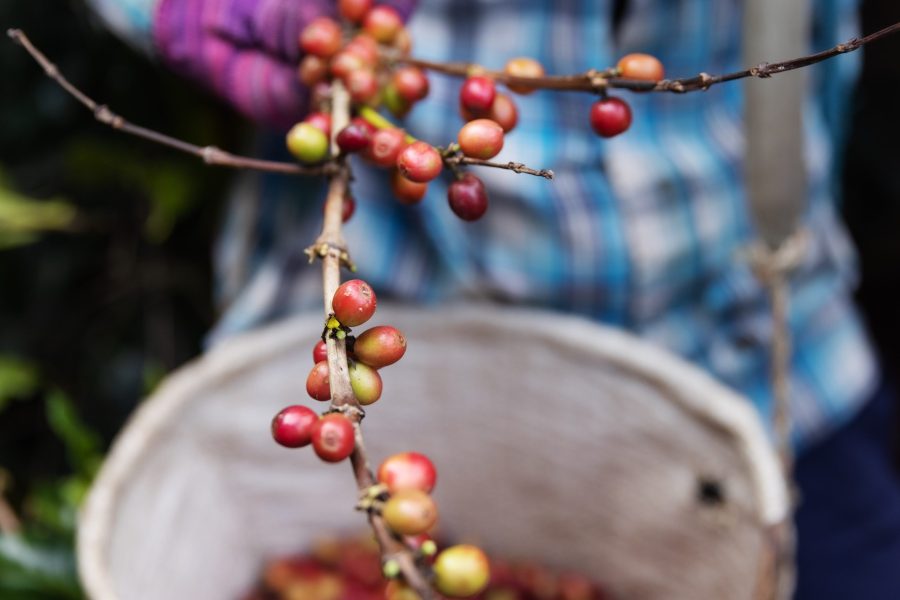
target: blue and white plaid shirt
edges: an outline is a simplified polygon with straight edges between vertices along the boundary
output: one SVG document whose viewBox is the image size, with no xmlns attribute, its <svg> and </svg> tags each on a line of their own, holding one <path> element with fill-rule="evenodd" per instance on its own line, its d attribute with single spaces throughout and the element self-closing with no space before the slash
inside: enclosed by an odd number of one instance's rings
<svg viewBox="0 0 900 600">
<path fill-rule="evenodd" d="M 353 186 L 358 209 L 345 232 L 360 274 L 384 297 L 427 303 L 475 296 L 575 313 L 628 329 L 689 359 L 752 399 L 766 418 L 772 411 L 767 359 L 771 333 L 766 295 L 738 255 L 753 238 L 743 178 L 742 85 L 736 82 L 689 95 L 627 94 L 635 119 L 629 132 L 608 142 L 595 137 L 588 125 L 589 94 L 541 92 L 517 97 L 521 120 L 497 160 L 514 160 L 555 170 L 553 182 L 503 171 L 478 170 L 489 191 L 490 209 L 483 219 L 471 225 L 454 217 L 446 205 L 446 179 L 434 181 L 420 206 L 401 207 L 391 196 L 385 173 L 361 167 Z M 538 58 L 549 73 L 573 73 L 611 65 L 629 51 L 651 52 L 662 60 L 670 77 L 741 69 L 741 3 L 735 0 L 633 0 L 614 32 L 612 1 L 422 0 L 411 22 L 416 56 L 439 60 L 464 60 L 499 68 L 514 55 Z M 847 55 L 810 68 L 813 85 L 805 112 L 810 203 L 806 223 L 814 240 L 808 260 L 794 275 L 790 322 L 794 337 L 793 410 L 797 441 L 804 445 L 848 419 L 873 389 L 878 372 L 851 298 L 855 270 L 852 251 L 833 207 L 834 136 L 858 59 Z M 235 189 L 230 216 L 217 254 L 222 296 L 229 302 L 213 339 L 316 306 L 321 302 L 319 269 L 308 266 L 303 250 L 321 228 L 322 184 L 275 176 L 246 175 Z M 459 80 L 432 75 L 430 95 L 404 122 L 412 134 L 440 145 L 453 140 L 462 122 L 457 109 Z M 852 37 L 856 26 L 855 1 L 817 1 L 811 48 L 821 49 Z M 263 154 L 284 155 L 280 134 L 262 143 Z"/>
</svg>

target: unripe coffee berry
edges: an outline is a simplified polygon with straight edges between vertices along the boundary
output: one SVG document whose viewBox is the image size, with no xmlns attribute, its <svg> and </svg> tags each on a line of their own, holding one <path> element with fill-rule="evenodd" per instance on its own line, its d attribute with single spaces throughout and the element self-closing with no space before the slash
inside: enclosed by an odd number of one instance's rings
<svg viewBox="0 0 900 600">
<path fill-rule="evenodd" d="M 468 221 L 474 221 L 482 217 L 488 206 L 488 199 L 484 183 L 477 177 L 467 172 L 463 177 L 452 182 L 448 188 L 448 202 L 451 209 L 459 218 Z"/>
<path fill-rule="evenodd" d="M 380 399 L 383 387 L 382 380 L 378 372 L 374 369 L 360 362 L 351 362 L 348 367 L 351 387 L 355 396 L 361 405 L 368 405 L 372 404 Z"/>
<path fill-rule="evenodd" d="M 367 330 L 357 337 L 354 346 L 354 353 L 359 361 L 371 367 L 378 369 L 395 363 L 403 356 L 406 350 L 406 338 L 399 330 L 391 326 L 377 326 Z"/>
<path fill-rule="evenodd" d="M 332 309 L 337 320 L 343 325 L 351 327 L 363 324 L 371 318 L 376 309 L 377 300 L 374 291 L 364 280 L 355 279 L 342 283 L 336 291 L 332 300 Z"/>
<path fill-rule="evenodd" d="M 590 113 L 590 124 L 594 131 L 602 137 L 612 137 L 622 133 L 628 129 L 632 121 L 632 114 L 629 105 L 619 98 L 610 97 L 592 103 Z"/>
<path fill-rule="evenodd" d="M 394 85 L 389 83 L 382 90 L 382 105 L 389 110 L 394 116 L 399 118 L 405 116 L 409 111 L 411 107 L 411 103 L 401 96 Z"/>
<path fill-rule="evenodd" d="M 425 183 L 434 179 L 440 174 L 443 165 L 441 156 L 434 147 L 424 141 L 416 141 L 402 150 L 398 156 L 397 167 L 402 175 L 413 182 Z"/>
<path fill-rule="evenodd" d="M 490 566 L 487 558 L 483 551 L 476 546 L 468 545 L 456 545 L 448 548 L 439 553 L 433 566 L 435 588 L 441 593 L 452 598 L 462 598 L 477 594 L 488 584 L 490 576 Z"/>
<path fill-rule="evenodd" d="M 395 532 L 401 535 L 416 535 L 427 531 L 436 523 L 438 515 L 437 508 L 431 497 L 426 493 L 416 489 L 405 489 L 393 494 L 382 508 L 382 515 L 387 525 Z"/>
<path fill-rule="evenodd" d="M 342 36 L 340 26 L 333 19 L 326 17 L 317 17 L 304 28 L 300 35 L 300 45 L 304 52 L 325 58 L 332 56 L 340 49 L 342 42 Z"/>
<path fill-rule="evenodd" d="M 423 199 L 427 192 L 428 184 L 424 183 L 413 182 L 402 175 L 399 171 L 395 170 L 392 174 L 391 179 L 391 187 L 394 194 L 398 201 L 402 204 L 409 205 L 413 205 L 418 203 Z"/>
<path fill-rule="evenodd" d="M 325 112 L 316 112 L 308 115 L 303 122 L 308 123 L 319 129 L 325 134 L 326 138 L 330 138 L 331 132 L 331 127 L 332 119 L 330 114 Z"/>
<path fill-rule="evenodd" d="M 542 77 L 544 74 L 544 68 L 539 62 L 531 58 L 525 57 L 519 57 L 508 60 L 504 68 L 504 72 L 508 75 L 518 77 Z M 512 84 L 506 84 L 511 91 L 524 95 L 534 92 L 535 88 L 529 86 Z"/>
<path fill-rule="evenodd" d="M 403 581 L 396 579 L 388 582 L 387 586 L 385 588 L 384 600 L 421 600 L 421 598 L 416 591 Z"/>
<path fill-rule="evenodd" d="M 339 132 L 336 139 L 338 146 L 343 153 L 351 153 L 363 150 L 369 146 L 371 139 L 371 135 L 368 129 L 356 123 L 350 123 Z"/>
<path fill-rule="evenodd" d="M 286 136 L 287 149 L 302 163 L 318 163 L 327 157 L 329 148 L 329 142 L 326 136 L 320 129 L 309 123 L 301 122 L 293 126 Z"/>
<path fill-rule="evenodd" d="M 463 153 L 467 156 L 482 159 L 489 159 L 497 155 L 503 149 L 504 137 L 503 128 L 497 123 L 489 119 L 476 119 L 465 124 L 460 130 L 458 136 L 458 143 Z"/>
<path fill-rule="evenodd" d="M 632 53 L 621 58 L 617 64 L 617 68 L 621 77 L 628 79 L 632 79 L 646 81 L 657 81 L 664 78 L 664 68 L 661 62 L 655 57 L 649 54 L 637 53 Z"/>
<path fill-rule="evenodd" d="M 327 462 L 340 462 L 351 455 L 355 446 L 355 431 L 352 423 L 345 415 L 338 413 L 330 413 L 320 418 L 313 427 L 312 436 L 312 443 L 315 453 L 323 460 Z"/>
<path fill-rule="evenodd" d="M 331 396 L 330 392 L 329 371 L 327 361 L 321 361 L 316 363 L 308 375 L 306 383 L 306 390 L 310 397 L 316 400 L 321 401 L 329 400 Z"/>
<path fill-rule="evenodd" d="M 384 5 L 380 5 L 372 8 L 366 15 L 364 19 L 363 26 L 364 31 L 378 42 L 389 44 L 393 41 L 398 32 L 402 29 L 403 25 L 401 17 L 394 8 Z"/>
<path fill-rule="evenodd" d="M 407 489 L 413 489 L 428 493 L 432 491 L 436 482 L 436 470 L 433 464 L 427 456 L 414 452 L 406 452 L 393 455 L 386 459 L 379 467 L 377 473 L 378 481 L 386 485 L 391 494 Z"/>
<path fill-rule="evenodd" d="M 276 442 L 283 446 L 290 448 L 296 448 L 306 446 L 311 442 L 313 427 L 320 417 L 315 412 L 305 406 L 295 405 L 284 408 L 274 418 L 271 425 L 272 435 Z"/>
<path fill-rule="evenodd" d="M 494 100 L 496 92 L 495 82 L 490 78 L 482 76 L 472 76 L 465 80 L 460 90 L 460 104 L 468 110 L 477 113 L 485 112 L 489 110 Z"/>
</svg>

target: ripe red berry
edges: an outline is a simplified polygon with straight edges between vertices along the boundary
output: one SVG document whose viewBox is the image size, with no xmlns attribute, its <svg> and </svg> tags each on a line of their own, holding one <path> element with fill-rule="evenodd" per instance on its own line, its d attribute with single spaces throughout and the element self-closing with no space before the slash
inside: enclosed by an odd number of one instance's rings
<svg viewBox="0 0 900 600">
<path fill-rule="evenodd" d="M 506 134 L 515 127 L 518 121 L 518 113 L 516 105 L 512 98 L 505 94 L 498 92 L 492 105 L 488 115 L 489 119 L 499 124 Z"/>
<path fill-rule="evenodd" d="M 284 408 L 274 417 L 271 427 L 273 437 L 278 444 L 290 448 L 296 448 L 308 445 L 312 439 L 312 430 L 319 417 L 315 412 L 305 406 L 295 405 Z"/>
<path fill-rule="evenodd" d="M 332 299 L 332 309 L 337 320 L 343 325 L 351 327 L 363 324 L 371 318 L 376 309 L 377 300 L 374 291 L 364 280 L 354 279 L 345 282 L 338 287 Z"/>
<path fill-rule="evenodd" d="M 460 90 L 460 102 L 463 107 L 468 110 L 476 113 L 485 112 L 489 110 L 494 100 L 496 93 L 495 83 L 492 79 L 482 76 L 472 76 L 465 80 Z"/>
<path fill-rule="evenodd" d="M 315 345 L 312 352 L 313 362 L 318 363 L 323 361 L 327 361 L 327 347 L 325 341 L 319 340 Z"/>
<path fill-rule="evenodd" d="M 338 146 L 343 153 L 353 153 L 364 149 L 369 146 L 371 139 L 371 135 L 368 128 L 352 122 L 339 132 L 336 139 Z"/>
<path fill-rule="evenodd" d="M 340 462 L 351 455 L 355 446 L 355 434 L 352 422 L 345 415 L 338 413 L 330 413 L 320 418 L 313 427 L 312 436 L 312 443 L 315 453 L 323 460 L 327 462 Z"/>
<path fill-rule="evenodd" d="M 333 76 L 337 77 L 343 80 L 352 72 L 356 70 L 367 68 L 365 61 L 357 54 L 344 50 L 335 55 L 330 64 L 330 70 Z"/>
<path fill-rule="evenodd" d="M 531 58 L 525 57 L 518 57 L 509 60 L 504 67 L 504 72 L 508 75 L 518 77 L 540 77 L 544 75 L 544 68 L 539 62 Z M 506 85 L 512 91 L 524 95 L 532 93 L 536 89 L 528 86 L 511 84 Z"/>
<path fill-rule="evenodd" d="M 438 554 L 433 567 L 435 588 L 442 594 L 454 598 L 460 598 L 474 595 L 481 591 L 488 583 L 490 575 L 490 567 L 487 557 L 481 549 L 471 545 L 458 545 L 447 548 Z"/>
<path fill-rule="evenodd" d="M 306 390 L 310 397 L 319 401 L 325 401 L 330 399 L 330 394 L 329 371 L 327 361 L 320 361 L 315 364 L 308 376 L 306 383 Z"/>
<path fill-rule="evenodd" d="M 367 66 L 374 68 L 378 61 L 379 55 L 379 51 L 377 42 L 369 36 L 364 34 L 360 34 L 355 37 L 345 46 L 344 51 L 354 54 L 360 57 Z"/>
<path fill-rule="evenodd" d="M 462 178 L 454 181 L 448 188 L 448 202 L 452 211 L 460 218 L 466 221 L 474 221 L 480 218 L 486 212 L 488 205 L 488 199 L 484 183 L 477 177 L 467 172 Z"/>
<path fill-rule="evenodd" d="M 594 131 L 602 137 L 612 137 L 622 133 L 628 129 L 632 121 L 632 114 L 629 105 L 619 98 L 610 97 L 592 103 L 590 113 L 590 124 Z"/>
<path fill-rule="evenodd" d="M 400 96 L 411 103 L 421 100 L 427 96 L 429 89 L 429 82 L 427 77 L 421 69 L 409 66 L 399 68 L 395 71 L 392 78 L 392 82 Z"/>
<path fill-rule="evenodd" d="M 427 456 L 414 452 L 406 452 L 393 455 L 386 459 L 379 467 L 377 473 L 378 481 L 386 485 L 392 494 L 401 490 L 414 489 L 427 493 L 432 491 L 436 482 L 436 470 L 433 464 Z"/>
<path fill-rule="evenodd" d="M 390 44 L 403 26 L 402 19 L 395 9 L 389 6 L 384 5 L 380 5 L 372 8 L 366 15 L 364 19 L 363 26 L 364 31 L 378 42 Z"/>
<path fill-rule="evenodd" d="M 338 11 L 342 17 L 352 22 L 361 22 L 372 6 L 373 0 L 339 0 L 338 5 Z"/>
<path fill-rule="evenodd" d="M 402 175 L 399 171 L 395 170 L 392 174 L 391 179 L 391 187 L 395 196 L 400 203 L 406 205 L 411 205 L 419 203 L 427 193 L 428 183 L 423 183 L 413 182 Z"/>
<path fill-rule="evenodd" d="M 402 175 L 413 182 L 422 183 L 430 181 L 438 176 L 442 169 L 442 160 L 440 155 L 434 147 L 424 141 L 416 141 L 401 151 L 397 160 L 397 167 Z"/>
<path fill-rule="evenodd" d="M 378 372 L 374 369 L 360 362 L 351 362 L 348 367 L 351 387 L 354 394 L 361 405 L 368 405 L 372 404 L 380 399 L 383 387 L 382 380 Z"/>
<path fill-rule="evenodd" d="M 392 495 L 382 508 L 382 515 L 387 525 L 395 532 L 401 535 L 416 535 L 427 531 L 435 524 L 438 515 L 435 503 L 427 493 L 416 489 L 403 489 Z"/>
<path fill-rule="evenodd" d="M 383 167 L 392 167 L 396 165 L 398 155 L 406 145 L 406 135 L 404 131 L 396 128 L 378 129 L 373 135 L 369 146 L 366 152 L 365 157 L 377 165 Z"/>
<path fill-rule="evenodd" d="M 354 346 L 354 352 L 358 360 L 373 368 L 381 368 L 397 362 L 404 354 L 406 350 L 406 338 L 399 330 L 391 326 L 377 326 L 367 330 L 357 337 Z"/>
<path fill-rule="evenodd" d="M 345 84 L 353 102 L 360 104 L 369 104 L 378 94 L 379 88 L 377 79 L 375 73 L 370 69 L 364 68 L 351 71 L 344 79 Z"/>
<path fill-rule="evenodd" d="M 412 46 L 412 38 L 408 30 L 404 26 L 396 33 L 393 45 L 400 53 L 401 55 L 406 56 L 411 52 Z"/>
<path fill-rule="evenodd" d="M 328 73 L 329 69 L 328 60 L 314 55 L 310 54 L 304 57 L 301 61 L 298 70 L 298 75 L 301 82 L 307 86 L 312 86 L 324 80 Z"/>
<path fill-rule="evenodd" d="M 317 17 L 304 28 L 300 35 L 300 45 L 304 52 L 325 58 L 332 56 L 340 49 L 342 43 L 340 26 L 333 19 L 326 17 Z"/>
<path fill-rule="evenodd" d="M 495 156 L 502 150 L 504 139 L 503 128 L 497 123 L 489 119 L 476 119 L 465 124 L 458 133 L 458 143 L 463 153 L 467 156 L 482 159 L 489 159 Z"/>
<path fill-rule="evenodd" d="M 303 122 L 308 123 L 320 130 L 325 134 L 326 138 L 330 139 L 331 131 L 331 125 L 332 121 L 330 113 L 324 112 L 316 112 L 308 115 Z"/>
<path fill-rule="evenodd" d="M 649 54 L 637 53 L 632 53 L 621 58 L 617 64 L 617 68 L 621 77 L 628 79 L 632 79 L 646 81 L 657 81 L 664 78 L 664 68 L 661 62 L 655 57 Z"/>
</svg>

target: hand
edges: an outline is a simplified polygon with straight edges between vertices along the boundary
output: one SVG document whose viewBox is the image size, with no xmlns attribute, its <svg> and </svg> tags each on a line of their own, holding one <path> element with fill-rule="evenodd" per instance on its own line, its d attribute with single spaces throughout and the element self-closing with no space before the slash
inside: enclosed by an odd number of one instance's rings
<svg viewBox="0 0 900 600">
<path fill-rule="evenodd" d="M 154 21 L 154 41 L 163 60 L 177 71 L 199 82 L 225 99 L 245 116 L 284 129 L 303 117 L 308 108 L 308 93 L 297 77 L 296 68 L 301 56 L 298 41 L 299 34 L 306 25 L 320 15 L 336 15 L 336 2 L 328 0 L 161 0 Z M 395 0 L 382 3 L 394 6 L 407 19 L 414 7 L 416 0 Z"/>
</svg>

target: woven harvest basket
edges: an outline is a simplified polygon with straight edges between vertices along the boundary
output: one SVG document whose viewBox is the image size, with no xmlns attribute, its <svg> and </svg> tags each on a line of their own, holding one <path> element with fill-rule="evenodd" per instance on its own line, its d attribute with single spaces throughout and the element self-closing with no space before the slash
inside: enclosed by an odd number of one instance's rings
<svg viewBox="0 0 900 600">
<path fill-rule="evenodd" d="M 410 349 L 402 361 L 383 371 L 385 398 L 369 408 L 364 427 L 369 452 L 375 462 L 392 453 L 413 449 L 428 454 L 438 467 L 439 481 L 435 493 L 441 512 L 441 531 L 447 538 L 481 543 L 489 553 L 584 572 L 604 585 L 613 598 L 736 599 L 756 597 L 768 527 L 786 516 L 786 489 L 773 453 L 750 404 L 697 369 L 629 335 L 576 318 L 487 306 L 464 306 L 436 311 L 381 306 L 374 321 L 396 325 L 407 335 Z M 323 318 L 317 313 L 231 339 L 173 375 L 142 405 L 116 441 L 83 509 L 78 542 L 80 572 L 93 600 L 232 600 L 251 587 L 266 559 L 299 551 L 323 533 L 362 530 L 365 519 L 352 509 L 357 495 L 349 464 L 322 464 L 310 449 L 290 451 L 277 446 L 268 434 L 271 417 L 287 404 L 319 405 L 305 396 L 304 383 Z"/>
</svg>

